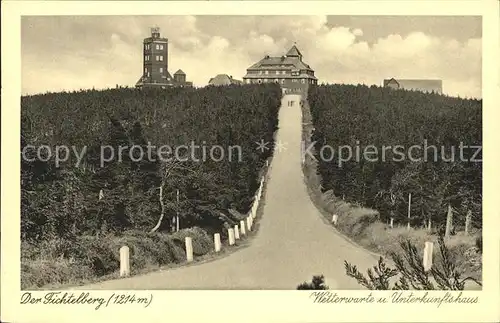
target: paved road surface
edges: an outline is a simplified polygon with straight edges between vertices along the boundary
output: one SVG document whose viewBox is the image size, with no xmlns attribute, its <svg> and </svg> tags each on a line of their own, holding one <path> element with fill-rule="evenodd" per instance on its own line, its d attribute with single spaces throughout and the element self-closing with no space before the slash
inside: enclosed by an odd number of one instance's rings
<svg viewBox="0 0 500 323">
<path fill-rule="evenodd" d="M 324 274 L 329 289 L 362 289 L 355 280 L 346 276 L 343 263 L 346 259 L 364 271 L 376 263 L 377 258 L 366 251 L 349 243 L 321 220 L 319 212 L 311 202 L 304 184 L 301 166 L 301 113 L 298 95 L 287 95 L 283 100 L 279 116 L 279 129 L 276 141 L 286 142 L 286 150 L 276 151 L 270 170 L 270 178 L 267 186 L 265 203 L 258 233 L 249 246 L 220 259 L 206 263 L 156 272 L 144 275 L 104 282 L 79 288 L 92 289 L 279 289 L 295 289 L 299 283 L 310 280 L 314 274 Z M 296 100 L 295 106 L 289 108 L 286 100 Z"/>
</svg>

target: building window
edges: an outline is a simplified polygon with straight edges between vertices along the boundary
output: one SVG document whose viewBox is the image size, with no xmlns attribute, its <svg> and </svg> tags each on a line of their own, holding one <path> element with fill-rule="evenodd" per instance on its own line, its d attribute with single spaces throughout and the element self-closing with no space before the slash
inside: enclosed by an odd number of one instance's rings
<svg viewBox="0 0 500 323">
<path fill-rule="evenodd" d="M 161 43 L 159 46 L 160 51 L 161 50 L 163 50 L 163 46 Z"/>
<path fill-rule="evenodd" d="M 283 79 L 281 79 L 281 84 L 284 84 L 285 80 Z"/>
<path fill-rule="evenodd" d="M 160 56 L 160 61 L 163 61 L 163 56 Z"/>
<path fill-rule="evenodd" d="M 261 70 L 260 69 L 259 74 L 263 74 L 263 71 Z"/>
<path fill-rule="evenodd" d="M 161 73 L 163 73 L 163 69 L 161 66 L 159 69 L 160 74 Z"/>
<path fill-rule="evenodd" d="M 259 84 L 262 83 L 262 79 L 258 79 L 258 82 Z"/>
<path fill-rule="evenodd" d="M 302 79 L 301 82 L 303 84 L 305 84 L 305 79 Z"/>
<path fill-rule="evenodd" d="M 146 74 L 147 74 L 148 71 L 146 67 L 144 70 L 145 75 Z"/>
<path fill-rule="evenodd" d="M 269 71 L 266 70 L 265 73 L 266 75 L 269 74 Z"/>
<path fill-rule="evenodd" d="M 275 83 L 279 83 L 279 80 L 277 79 L 275 79 Z"/>
<path fill-rule="evenodd" d="M 160 45 L 158 44 L 156 44 L 156 49 L 159 50 L 160 49 Z"/>
</svg>

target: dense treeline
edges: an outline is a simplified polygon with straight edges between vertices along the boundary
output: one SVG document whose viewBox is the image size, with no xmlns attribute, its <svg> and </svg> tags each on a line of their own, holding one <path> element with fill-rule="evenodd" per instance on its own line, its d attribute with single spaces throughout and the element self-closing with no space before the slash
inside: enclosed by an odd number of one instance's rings
<svg viewBox="0 0 500 323">
<path fill-rule="evenodd" d="M 448 205 L 453 206 L 455 226 L 463 227 L 467 213 L 471 212 L 473 226 L 481 228 L 482 170 L 482 154 L 479 148 L 469 148 L 482 145 L 482 100 L 464 99 L 440 95 L 376 87 L 345 85 L 324 85 L 310 88 L 308 97 L 315 129 L 312 139 L 315 143 L 315 157 L 319 162 L 319 172 L 323 181 L 323 190 L 333 190 L 336 195 L 379 211 L 383 221 L 387 221 L 391 216 L 401 224 L 407 224 L 408 197 L 411 192 L 411 225 L 415 227 L 431 222 L 435 228 L 444 224 Z M 341 146 L 351 146 L 352 156 L 348 161 L 349 148 Z M 460 151 L 461 145 L 470 147 Z"/>
<path fill-rule="evenodd" d="M 262 152 L 256 149 L 256 142 L 263 140 L 273 143 L 273 134 L 277 127 L 277 115 L 282 91 L 275 85 L 250 85 L 244 86 L 210 87 L 201 89 L 138 90 L 129 88 L 98 91 L 92 90 L 76 92 L 51 93 L 21 97 L 21 155 L 21 195 L 22 203 L 21 230 L 23 240 L 28 242 L 45 241 L 54 238 L 72 240 L 77 236 L 119 233 L 126 230 L 171 231 L 177 211 L 181 229 L 196 226 L 211 229 L 219 229 L 226 216 L 230 217 L 233 210 L 247 213 L 258 185 L 258 173 L 272 150 Z M 58 165 L 55 154 L 57 145 L 69 148 L 69 158 Z M 158 147 L 166 145 L 172 149 L 171 154 L 160 159 L 158 149 L 151 148 L 149 158 L 147 144 Z M 176 147 L 193 144 L 201 147 L 193 150 L 186 147 L 174 152 Z M 212 151 L 213 156 L 221 161 L 211 160 L 210 148 L 220 146 Z M 145 154 L 139 161 L 140 145 Z M 85 147 L 83 158 L 79 159 L 75 153 L 81 154 Z M 65 157 L 64 149 L 59 148 L 60 156 Z M 50 146 L 50 154 L 47 147 L 37 150 L 42 145 Z M 119 154 L 118 147 L 130 147 L 123 149 Z M 109 146 L 114 148 L 114 157 Z M 160 201 L 160 186 L 163 195 Z M 177 204 L 177 190 L 180 198 Z"/>
</svg>

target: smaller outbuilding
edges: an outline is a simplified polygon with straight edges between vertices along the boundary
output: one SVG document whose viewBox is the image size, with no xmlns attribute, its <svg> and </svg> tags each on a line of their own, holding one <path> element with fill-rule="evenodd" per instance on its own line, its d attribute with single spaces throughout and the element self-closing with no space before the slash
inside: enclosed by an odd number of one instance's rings
<svg viewBox="0 0 500 323">
<path fill-rule="evenodd" d="M 208 85 L 218 86 L 229 85 L 234 85 L 232 84 L 239 85 L 243 83 L 243 82 L 239 80 L 234 79 L 231 75 L 223 74 L 218 74 L 218 75 L 214 77 L 209 80 Z"/>
</svg>

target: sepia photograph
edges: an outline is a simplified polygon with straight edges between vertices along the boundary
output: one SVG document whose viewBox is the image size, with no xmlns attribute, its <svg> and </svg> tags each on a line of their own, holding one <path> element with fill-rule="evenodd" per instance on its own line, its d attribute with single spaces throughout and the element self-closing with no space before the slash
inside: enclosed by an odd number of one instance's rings
<svg viewBox="0 0 500 323">
<path fill-rule="evenodd" d="M 482 160 L 482 16 L 271 15 L 43 16 L 21 16 L 21 175 L 20 179 L 21 290 L 481 290 L 483 261 Z"/>
</svg>

